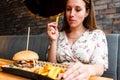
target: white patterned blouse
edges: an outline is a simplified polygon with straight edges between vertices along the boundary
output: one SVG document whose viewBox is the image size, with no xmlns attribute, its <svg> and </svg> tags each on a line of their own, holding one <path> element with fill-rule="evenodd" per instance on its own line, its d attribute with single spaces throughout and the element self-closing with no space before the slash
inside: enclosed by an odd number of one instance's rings
<svg viewBox="0 0 120 80">
<path fill-rule="evenodd" d="M 68 63 L 78 61 L 78 60 L 82 62 L 82 63 L 89 64 L 103 64 L 105 68 L 105 71 L 108 67 L 108 49 L 106 37 L 103 31 L 102 30 L 98 30 L 99 29 L 95 30 L 91 30 L 93 31 L 88 30 L 83 33 L 81 37 L 80 35 L 80 37 L 72 46 L 72 48 L 69 47 L 71 46 L 69 46 L 67 37 L 64 31 L 62 32 L 60 32 L 60 34 L 57 45 L 57 61 L 60 63 Z"/>
</svg>

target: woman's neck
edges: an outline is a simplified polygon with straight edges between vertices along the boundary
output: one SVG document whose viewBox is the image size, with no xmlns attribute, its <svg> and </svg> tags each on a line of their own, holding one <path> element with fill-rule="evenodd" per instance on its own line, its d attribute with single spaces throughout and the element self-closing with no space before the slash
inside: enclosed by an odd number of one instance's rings
<svg viewBox="0 0 120 80">
<path fill-rule="evenodd" d="M 76 26 L 70 27 L 70 31 L 73 32 L 81 31 L 86 29 L 82 23 L 81 25 L 74 27 Z"/>
<path fill-rule="evenodd" d="M 70 39 L 77 39 L 88 29 L 84 28 L 80 28 L 82 29 L 73 29 L 68 33 L 66 33 L 66 34 L 69 40 Z"/>
</svg>

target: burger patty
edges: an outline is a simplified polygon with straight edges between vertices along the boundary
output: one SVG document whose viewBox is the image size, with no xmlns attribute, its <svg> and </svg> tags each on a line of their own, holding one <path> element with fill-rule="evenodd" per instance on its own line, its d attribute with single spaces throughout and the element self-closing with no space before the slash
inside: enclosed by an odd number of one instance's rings
<svg viewBox="0 0 120 80">
<path fill-rule="evenodd" d="M 23 60 L 21 61 L 16 61 L 15 60 L 14 65 L 18 67 L 25 68 L 25 67 L 30 68 L 34 67 L 33 61 L 29 61 Z"/>
</svg>

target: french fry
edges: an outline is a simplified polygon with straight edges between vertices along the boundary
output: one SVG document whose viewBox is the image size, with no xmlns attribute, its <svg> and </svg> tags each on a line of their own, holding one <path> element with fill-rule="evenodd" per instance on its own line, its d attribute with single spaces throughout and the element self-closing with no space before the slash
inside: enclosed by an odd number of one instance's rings
<svg viewBox="0 0 120 80">
<path fill-rule="evenodd" d="M 46 76 L 48 75 L 50 70 L 52 66 L 48 64 L 46 64 L 43 68 L 43 70 L 42 68 L 40 72 L 39 70 L 39 74 Z"/>
<path fill-rule="evenodd" d="M 57 67 L 55 70 L 53 79 L 57 79 L 59 74 L 60 74 L 61 70 L 61 68 Z"/>
<path fill-rule="evenodd" d="M 48 75 L 48 77 L 53 78 L 51 79 L 56 79 L 57 78 L 56 75 L 57 74 L 56 71 L 56 67 L 52 67 Z"/>
<path fill-rule="evenodd" d="M 61 73 L 64 73 L 66 70 L 66 68 L 61 68 Z"/>
<path fill-rule="evenodd" d="M 47 63 L 44 67 L 44 70 L 49 71 L 52 67 L 52 65 L 48 64 Z"/>
<path fill-rule="evenodd" d="M 43 68 L 39 68 L 37 72 L 39 74 L 41 74 L 43 72 Z"/>
<path fill-rule="evenodd" d="M 60 14 L 58 14 L 56 18 L 56 23 L 60 22 L 59 21 L 59 18 Z"/>
<path fill-rule="evenodd" d="M 43 75 L 47 77 L 49 77 L 55 80 L 60 80 L 63 74 L 66 70 L 66 67 L 67 69 L 68 65 L 63 64 L 65 65 L 51 63 L 47 62 L 46 66 L 44 62 L 41 62 L 43 66 L 42 67 L 36 68 L 35 73 L 37 73 Z M 104 77 L 96 76 L 91 76 L 89 80 L 114 80 L 111 78 Z M 44 64 L 43 65 L 43 63 L 44 63 Z"/>
<path fill-rule="evenodd" d="M 41 75 L 46 76 L 50 73 L 48 72 L 42 72 Z"/>
<path fill-rule="evenodd" d="M 63 73 L 63 71 L 64 73 L 66 69 L 64 68 L 54 66 L 50 64 L 47 64 L 42 67 L 36 68 L 35 73 L 37 73 L 51 78 L 57 80 L 59 78 L 59 74 Z"/>
</svg>

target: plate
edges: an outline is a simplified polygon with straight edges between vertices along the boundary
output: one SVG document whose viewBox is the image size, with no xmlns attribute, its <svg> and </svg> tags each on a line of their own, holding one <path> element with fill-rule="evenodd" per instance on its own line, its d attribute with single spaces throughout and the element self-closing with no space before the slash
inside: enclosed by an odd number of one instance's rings
<svg viewBox="0 0 120 80">
<path fill-rule="evenodd" d="M 31 79 L 32 80 L 54 80 L 50 78 L 39 74 L 27 71 L 15 68 L 5 67 L 1 67 L 3 72 L 4 72 L 15 75 L 20 76 Z"/>
</svg>

